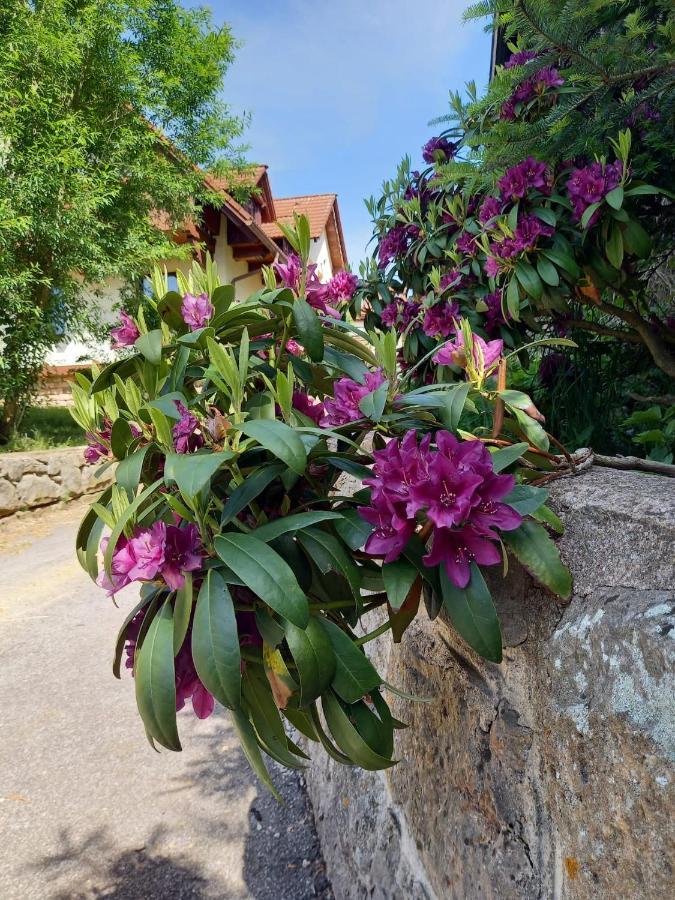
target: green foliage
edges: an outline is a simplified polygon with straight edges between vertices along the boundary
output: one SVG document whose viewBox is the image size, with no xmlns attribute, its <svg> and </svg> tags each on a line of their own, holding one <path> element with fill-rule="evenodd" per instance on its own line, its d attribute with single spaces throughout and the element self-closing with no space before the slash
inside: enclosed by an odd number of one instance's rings
<svg viewBox="0 0 675 900">
<path fill-rule="evenodd" d="M 205 9 L 186 10 L 173 0 L 83 2 L 7 0 L 0 11 L 0 212 L 0 402 L 5 435 L 25 400 L 30 397 L 46 353 L 62 334 L 99 333 L 94 306 L 86 301 L 94 286 L 112 275 L 132 278 L 146 271 L 153 261 L 181 253 L 153 222 L 152 211 L 162 210 L 167 230 L 195 212 L 209 194 L 194 164 L 221 171 L 239 160 L 231 145 L 241 132 L 242 123 L 231 115 L 218 97 L 223 78 L 232 58 L 234 43 L 228 28 L 215 28 Z"/>
<path fill-rule="evenodd" d="M 60 447 L 77 446 L 83 443 L 82 429 L 73 421 L 68 409 L 57 407 L 29 407 L 22 416 L 12 437 L 6 444 L 0 444 L 0 452 L 12 452 L 51 449 Z"/>
<path fill-rule="evenodd" d="M 483 517 L 501 512 L 513 538 L 514 553 L 525 560 L 541 583 L 558 593 L 569 592 L 569 577 L 542 525 L 526 518 L 531 514 L 557 529 L 560 523 L 544 506 L 548 492 L 526 482 L 547 477 L 549 458 L 518 437 L 531 399 L 521 391 L 494 390 L 486 378 L 486 359 L 468 366 L 466 384 L 410 389 L 396 362 L 394 333 L 373 336 L 354 326 L 328 325 L 317 316 L 326 348 L 339 346 L 341 354 L 369 360 L 371 379 L 379 362 L 389 378 L 362 398 L 344 423 L 327 427 L 325 408 L 317 426 L 311 404 L 338 403 L 345 390 L 360 389 L 339 369 L 342 356 L 297 349 L 297 342 L 307 331 L 307 300 L 298 291 L 266 289 L 235 305 L 216 275 L 194 270 L 184 288 L 203 285 L 214 307 L 202 328 L 189 332 L 160 276 L 153 279 L 157 293 L 148 302 L 148 318 L 156 316 L 159 326 L 135 342 L 133 356 L 77 380 L 75 414 L 103 458 L 119 458 L 115 484 L 103 493 L 82 522 L 77 539 L 77 557 L 90 576 L 116 591 L 133 579 L 143 584 L 141 601 L 128 616 L 117 638 L 113 669 L 119 676 L 125 641 L 133 658 L 138 709 L 151 743 L 180 750 L 176 713 L 189 695 L 198 715 L 208 715 L 214 699 L 230 710 L 247 758 L 262 781 L 273 790 L 264 757 L 298 768 L 308 759 L 284 729 L 286 719 L 340 763 L 376 770 L 394 765 L 394 722 L 384 696 L 389 689 L 362 647 L 387 632 L 398 642 L 417 613 L 422 596 L 435 612 L 442 602 L 454 627 L 474 651 L 495 662 L 501 661 L 501 634 L 497 615 L 479 565 L 466 562 L 467 586 L 460 589 L 450 577 L 451 556 L 431 566 L 427 547 L 434 524 L 424 509 L 412 518 L 396 559 L 382 563 L 383 554 L 369 546 L 374 530 L 362 508 L 374 499 L 368 484 L 345 496 L 338 481 L 344 473 L 370 481 L 375 448 L 415 431 L 438 451 L 441 434 L 470 459 L 479 451 L 482 476 L 470 476 L 464 490 L 472 491 L 479 480 L 510 493 L 502 503 L 484 505 Z M 504 398 L 509 404 L 501 419 L 504 430 L 477 425 L 472 433 L 458 427 L 465 410 L 483 410 L 495 420 Z M 377 628 L 359 636 L 361 614 L 380 607 L 385 614 Z M 464 513 L 438 538 L 466 540 Z M 111 529 L 99 575 L 97 555 L 104 527 Z M 498 532 L 490 532 L 489 562 L 499 562 Z M 291 236 L 302 248 L 307 222 L 299 219 Z M 469 440 L 486 442 L 494 456 L 478 443 L 456 445 L 447 428 Z M 132 575 L 125 563 L 150 554 L 147 564 Z M 448 461 L 450 477 L 464 478 L 463 471 Z M 191 552 L 181 556 L 180 540 L 193 541 Z M 468 348 L 474 336 L 466 324 L 463 333 Z M 483 554 L 487 538 L 474 531 Z M 461 543 L 451 557 L 470 553 Z"/>
</svg>

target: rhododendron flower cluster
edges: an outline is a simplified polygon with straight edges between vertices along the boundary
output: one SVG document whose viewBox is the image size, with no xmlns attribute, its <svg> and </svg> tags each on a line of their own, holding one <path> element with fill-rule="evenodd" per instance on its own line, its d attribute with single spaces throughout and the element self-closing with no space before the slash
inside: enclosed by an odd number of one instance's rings
<svg viewBox="0 0 675 900">
<path fill-rule="evenodd" d="M 509 259 L 523 252 L 533 249 L 539 237 L 544 236 L 553 236 L 554 228 L 542 222 L 536 215 L 520 215 L 512 238 L 506 237 L 500 241 L 490 243 L 490 250 L 493 255 L 505 259 Z"/>
<path fill-rule="evenodd" d="M 455 302 L 441 301 L 428 308 L 425 314 L 422 326 L 424 333 L 430 337 L 446 337 L 455 331 L 455 320 L 459 318 L 460 314 L 459 305 Z"/>
<path fill-rule="evenodd" d="M 623 176 L 623 165 L 619 159 L 613 163 L 603 165 L 599 161 L 582 168 L 577 168 L 572 171 L 566 185 L 569 197 L 572 204 L 575 220 L 580 220 L 588 207 L 603 200 L 608 193 L 619 185 Z M 590 217 L 589 227 L 595 223 L 599 217 L 597 211 Z"/>
<path fill-rule="evenodd" d="M 547 193 L 550 187 L 550 171 L 546 163 L 536 160 L 532 157 L 527 157 L 523 161 L 507 170 L 503 176 L 499 178 L 497 183 L 502 199 L 506 201 L 516 201 L 525 197 L 529 190 L 534 189 Z M 485 208 L 488 201 L 486 201 L 481 209 Z M 494 207 L 490 207 L 491 214 Z"/>
<path fill-rule="evenodd" d="M 93 464 L 104 458 L 111 458 L 111 452 L 110 445 L 112 433 L 112 427 L 110 421 L 106 420 L 103 426 L 99 432 L 89 432 L 85 434 L 88 444 L 84 451 L 84 458 L 87 464 Z M 140 437 L 142 433 L 140 429 L 133 423 L 129 423 L 131 434 L 134 439 Z"/>
<path fill-rule="evenodd" d="M 174 441 L 174 447 L 177 453 L 183 454 L 193 452 L 203 446 L 204 442 L 204 438 L 198 430 L 200 427 L 200 422 L 188 409 L 181 401 L 176 400 L 174 403 L 180 415 L 180 419 L 174 427 L 172 432 Z"/>
<path fill-rule="evenodd" d="M 502 120 L 510 121 L 516 118 L 518 113 L 518 104 L 526 104 L 537 97 L 545 94 L 547 90 L 562 86 L 565 82 L 555 67 L 545 66 L 519 84 L 511 96 L 502 104 L 500 116 Z"/>
<path fill-rule="evenodd" d="M 324 403 L 325 415 L 320 423 L 322 427 L 329 427 L 342 425 L 365 418 L 358 406 L 363 398 L 374 391 L 385 382 L 384 374 L 379 370 L 373 373 L 366 373 L 363 385 L 349 378 L 342 378 L 335 382 L 333 398 L 327 398 Z"/>
<path fill-rule="evenodd" d="M 469 369 L 473 367 L 478 374 L 482 377 L 489 373 L 503 352 L 503 341 L 499 339 L 487 342 L 477 334 L 472 334 L 472 360 L 467 361 L 464 334 L 460 328 L 454 342 L 446 344 L 433 356 L 433 361 L 439 365 L 458 365 Z"/>
<path fill-rule="evenodd" d="M 453 158 L 457 151 L 458 145 L 444 137 L 437 136 L 430 139 L 423 147 L 423 157 L 424 161 L 430 164 L 437 162 L 445 162 Z"/>
<path fill-rule="evenodd" d="M 119 316 L 120 316 L 121 324 L 111 330 L 112 346 L 113 349 L 121 349 L 125 347 L 133 345 L 140 335 L 140 332 L 135 322 L 129 314 L 124 311 L 120 311 Z"/>
<path fill-rule="evenodd" d="M 407 226 L 402 224 L 395 226 L 386 233 L 381 239 L 378 251 L 378 257 L 380 266 L 385 267 L 394 259 L 403 255 L 407 252 L 410 242 L 419 236 L 420 231 L 419 227 L 413 224 Z"/>
<path fill-rule="evenodd" d="M 527 62 L 539 57 L 539 51 L 523 50 L 513 53 L 504 64 L 504 69 L 510 69 L 515 67 L 525 65 Z"/>
<path fill-rule="evenodd" d="M 137 529 L 132 538 L 120 537 L 112 557 L 110 577 L 105 571 L 100 574 L 98 583 L 112 595 L 134 581 L 149 582 L 162 579 L 171 590 L 179 590 L 185 582 L 184 573 L 199 569 L 202 559 L 199 532 L 196 525 L 190 523 L 184 526 L 171 525 L 158 521 L 149 528 Z M 101 542 L 101 548 L 105 552 L 108 542 L 107 538 Z"/>
<path fill-rule="evenodd" d="M 323 314 L 339 319 L 341 315 L 335 304 L 343 304 L 351 301 L 359 282 L 358 277 L 352 273 L 343 270 L 339 271 L 326 283 L 321 282 L 318 273 L 318 266 L 315 262 L 306 266 L 305 279 L 305 292 L 308 303 Z M 274 263 L 274 269 L 283 285 L 296 292 L 299 290 L 302 272 L 302 264 L 299 256 L 292 253 L 288 255 L 287 263 Z"/>
<path fill-rule="evenodd" d="M 191 331 L 195 331 L 206 326 L 213 315 L 215 310 L 209 299 L 208 294 L 204 293 L 196 296 L 189 293 L 185 293 L 181 307 L 181 314 L 186 324 L 190 327 Z"/>
<path fill-rule="evenodd" d="M 401 441 L 392 438 L 383 450 L 374 452 L 373 477 L 363 482 L 371 487 L 371 506 L 358 509 L 361 517 L 375 528 L 364 546 L 367 553 L 383 557 L 386 563 L 399 558 L 420 522 L 431 522 L 432 547 L 423 560 L 427 566 L 444 565 L 448 578 L 459 588 L 467 587 L 470 577 L 470 565 L 473 560 L 480 565 L 492 565 L 501 561 L 498 531 L 509 531 L 519 527 L 522 516 L 503 501 L 516 484 L 512 475 L 495 474 L 490 453 L 480 441 L 460 441 L 447 431 L 436 432 L 434 448 L 429 433 L 418 444 L 417 433 L 411 430 Z"/>
</svg>

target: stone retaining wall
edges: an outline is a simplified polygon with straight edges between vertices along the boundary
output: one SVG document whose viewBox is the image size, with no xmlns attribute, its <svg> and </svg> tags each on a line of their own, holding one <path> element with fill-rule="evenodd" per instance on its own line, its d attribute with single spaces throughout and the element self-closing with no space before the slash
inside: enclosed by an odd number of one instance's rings
<svg viewBox="0 0 675 900">
<path fill-rule="evenodd" d="M 109 469 L 98 478 L 95 473 L 101 467 L 86 465 L 83 457 L 84 447 L 75 447 L 59 450 L 0 454 L 0 517 L 8 516 L 18 511 L 43 506 L 100 490 L 112 480 L 113 469 Z"/>
<path fill-rule="evenodd" d="M 670 895 L 673 883 L 672 858 L 673 761 L 675 756 L 674 606 L 675 480 L 595 468 L 576 479 L 564 479 L 553 487 L 553 504 L 567 526 L 559 547 L 575 578 L 574 596 L 565 607 L 538 586 L 515 564 L 504 582 L 494 577 L 492 587 L 504 631 L 504 662 L 498 666 L 481 661 L 443 621 L 419 617 L 398 646 L 380 640 L 374 654 L 383 677 L 404 691 L 432 699 L 431 704 L 413 703 L 390 696 L 394 715 L 412 726 L 397 735 L 398 765 L 384 773 L 368 773 L 339 766 L 316 750 L 306 778 L 336 900 L 399 898 L 451 900 L 568 900 L 638 900 Z"/>
</svg>

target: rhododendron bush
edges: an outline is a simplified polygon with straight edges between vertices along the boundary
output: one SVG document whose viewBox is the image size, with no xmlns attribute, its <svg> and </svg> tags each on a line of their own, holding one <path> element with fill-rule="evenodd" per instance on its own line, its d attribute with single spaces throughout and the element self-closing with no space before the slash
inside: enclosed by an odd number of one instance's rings
<svg viewBox="0 0 675 900">
<path fill-rule="evenodd" d="M 153 278 L 154 295 L 136 317 L 125 314 L 112 337 L 129 352 L 89 380 L 78 375 L 74 414 L 89 437 L 88 458 L 108 466 L 117 460 L 114 483 L 103 492 L 84 519 L 77 538 L 77 556 L 94 581 L 112 598 L 133 584 L 141 593 L 119 630 L 112 669 L 119 678 L 124 664 L 134 678 L 138 709 L 151 744 L 180 750 L 176 711 L 188 706 L 201 718 L 212 714 L 216 702 L 229 710 L 251 765 L 269 787 L 264 755 L 288 766 L 301 766 L 306 757 L 291 735 L 290 725 L 342 763 L 377 769 L 392 765 L 395 727 L 386 698 L 397 687 L 385 684 L 362 648 L 374 638 L 399 640 L 423 602 L 432 618 L 443 608 L 451 624 L 476 652 L 497 663 L 502 657 L 500 626 L 484 575 L 487 568 L 502 572 L 512 554 L 551 592 L 567 598 L 571 580 L 547 531 L 561 529 L 542 485 L 558 462 L 529 397 L 504 385 L 505 355 L 501 339 L 487 342 L 474 335 L 466 321 L 455 321 L 459 335 L 445 347 L 461 377 L 416 389 L 397 363 L 397 332 L 367 333 L 342 317 L 357 281 L 347 272 L 322 285 L 309 264 L 309 224 L 301 217 L 288 236 L 298 252 L 266 273 L 266 287 L 242 302 L 234 302 L 233 286 L 221 284 L 212 263 L 181 280 L 180 292 L 170 292 L 159 272 Z M 367 632 L 361 618 L 374 609 L 383 613 L 373 629 Z M 468 409 L 477 424 L 471 434 L 458 425 Z M 149 312 L 162 324 L 148 330 Z"/>
</svg>

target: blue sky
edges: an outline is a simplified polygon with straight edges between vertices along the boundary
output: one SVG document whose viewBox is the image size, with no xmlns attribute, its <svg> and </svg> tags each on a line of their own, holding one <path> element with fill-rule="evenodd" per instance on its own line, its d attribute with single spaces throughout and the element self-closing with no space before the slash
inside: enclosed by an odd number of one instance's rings
<svg viewBox="0 0 675 900">
<path fill-rule="evenodd" d="M 429 120 L 448 111 L 448 90 L 462 89 L 465 82 L 475 79 L 479 87 L 487 83 L 490 42 L 481 22 L 462 23 L 461 16 L 469 0 L 256 0 L 212 0 L 209 4 L 217 22 L 228 22 L 241 45 L 225 83 L 224 98 L 237 113 L 249 112 L 252 120 L 246 136 L 250 160 L 268 164 L 273 193 L 277 196 L 331 192 L 337 193 L 352 268 L 357 271 L 372 229 L 362 198 L 377 193 L 382 181 L 394 174 L 397 163 L 407 152 L 416 164 L 421 163 L 420 146 L 434 133 L 428 126 Z"/>
</svg>

